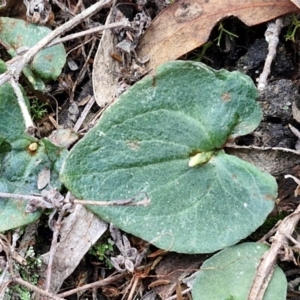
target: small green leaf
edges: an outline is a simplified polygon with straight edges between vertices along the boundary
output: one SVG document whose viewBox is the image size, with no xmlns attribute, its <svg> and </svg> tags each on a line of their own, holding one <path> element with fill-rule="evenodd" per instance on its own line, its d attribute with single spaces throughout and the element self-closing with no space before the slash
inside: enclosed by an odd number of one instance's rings
<svg viewBox="0 0 300 300">
<path fill-rule="evenodd" d="M 228 248 L 221 251 L 205 261 L 201 267 L 200 271 L 195 280 L 192 291 L 193 299 L 198 300 L 226 299 L 239 300 L 247 299 L 253 280 L 254 280 L 257 267 L 261 258 L 268 249 L 268 246 L 258 243 L 245 243 Z M 263 299 L 266 300 L 285 300 L 286 298 L 287 283 L 285 275 L 279 267 L 276 267 L 275 271 L 269 284 Z"/>
<path fill-rule="evenodd" d="M 17 55 L 18 49 L 28 49 L 33 46 L 52 31 L 49 28 L 26 22 L 20 19 L 16 19 L 1 17 L 0 20 L 0 36 L 1 44 L 4 45 L 8 52 L 13 57 Z M 50 80 L 48 79 L 56 79 L 60 74 L 66 60 L 66 53 L 62 43 L 45 49 L 37 53 L 30 64 L 31 72 L 29 68 L 25 69 L 25 74 L 36 89 L 40 89 L 44 86 L 40 79 Z M 35 79 L 33 73 L 39 77 Z"/>
<path fill-rule="evenodd" d="M 233 156 L 228 155 L 221 149 L 228 139 L 254 130 L 259 123 L 262 115 L 256 100 L 257 91 L 250 78 L 237 72 L 215 71 L 200 63 L 176 61 L 165 64 L 157 69 L 154 77 L 149 76 L 141 80 L 121 96 L 119 100 L 105 111 L 97 125 L 78 143 L 73 147 L 61 173 L 61 179 L 69 190 L 79 199 L 112 200 L 133 197 L 143 191 L 152 199 L 149 207 L 110 207 L 88 206 L 93 212 L 122 229 L 146 240 L 161 248 L 179 252 L 194 253 L 212 252 L 236 243 L 247 236 L 262 224 L 273 207 L 277 192 L 277 186 L 274 178 L 251 165 Z M 211 153 L 196 167 L 189 167 L 189 160 L 199 153 Z"/>
<path fill-rule="evenodd" d="M 22 71 L 24 75 L 25 75 L 28 80 L 32 85 L 35 90 L 43 91 L 45 89 L 45 85 L 43 81 L 39 78 L 35 77 L 32 71 L 29 66 L 25 66 Z"/>
<path fill-rule="evenodd" d="M 30 195 L 40 192 L 37 186 L 38 178 L 39 173 L 46 168 L 50 170 L 51 174 L 51 179 L 48 185 L 47 189 L 54 188 L 61 189 L 61 184 L 58 179 L 58 175 L 62 164 L 67 154 L 67 150 L 53 145 L 52 143 L 45 139 L 39 141 L 25 134 L 25 126 L 19 106 L 15 95 L 11 86 L 7 83 L 0 87 L 0 192 Z M 23 200 L 17 199 L 0 198 L 0 231 L 4 231 L 9 229 L 18 227 L 29 223 L 37 219 L 41 213 L 41 209 L 33 213 L 25 213 L 27 202 Z M 26 103 L 29 100 L 24 96 Z"/>
<path fill-rule="evenodd" d="M 48 168 L 51 172 L 51 180 L 48 185 L 47 189 L 54 188 L 61 189 L 61 185 L 58 179 L 58 175 L 60 167 L 67 153 L 66 149 L 61 149 L 53 145 L 48 140 L 42 140 L 38 143 L 38 147 L 36 151 L 30 152 L 28 148 L 31 142 L 27 140 L 22 140 L 22 145 L 27 147 L 20 148 L 20 139 L 18 142 L 18 147 L 14 147 L 15 143 L 12 143 L 12 150 L 5 153 L 0 162 L 0 169 L 1 173 L 0 184 L 0 192 L 17 193 L 27 195 L 31 195 L 34 193 L 41 194 L 37 184 L 38 180 L 38 175 L 43 169 Z M 0 198 L 0 232 L 27 224 L 39 218 L 42 211 L 38 210 L 33 213 L 27 213 L 25 212 L 27 201 L 18 199 L 4 198 Z"/>
</svg>

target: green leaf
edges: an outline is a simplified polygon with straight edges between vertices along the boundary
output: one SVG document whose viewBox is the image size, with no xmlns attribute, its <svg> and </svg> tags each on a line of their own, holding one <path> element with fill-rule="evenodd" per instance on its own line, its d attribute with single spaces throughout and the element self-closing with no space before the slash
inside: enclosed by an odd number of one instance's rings
<svg viewBox="0 0 300 300">
<path fill-rule="evenodd" d="M 234 300 L 242 300 L 247 299 L 252 283 L 255 277 L 256 269 L 261 258 L 268 249 L 268 246 L 258 243 L 245 243 L 225 249 L 205 261 L 201 267 L 200 271 L 195 280 L 192 291 L 193 299 L 198 300 L 227 299 Z M 276 267 L 263 299 L 266 300 L 285 300 L 286 298 L 287 283 L 286 278 L 282 270 L 278 267 Z"/>
<path fill-rule="evenodd" d="M 31 83 L 35 90 L 43 91 L 45 89 L 45 85 L 43 81 L 39 78 L 35 77 L 33 72 L 32 71 L 29 66 L 24 66 L 22 73 L 23 71 L 23 73 L 26 77 L 30 83 Z"/>
<path fill-rule="evenodd" d="M 48 185 L 47 189 L 54 188 L 61 189 L 61 184 L 58 179 L 58 175 L 62 164 L 67 154 L 67 150 L 55 146 L 45 138 L 39 141 L 25 134 L 25 126 L 18 103 L 10 84 L 5 84 L 0 87 L 0 192 L 13 193 L 17 193 L 26 195 L 30 195 L 41 192 L 37 189 L 38 174 L 47 167 L 51 173 L 51 179 Z M 25 213 L 27 202 L 19 199 L 14 199 L 0 198 L 0 231 L 4 231 L 9 229 L 18 227 L 29 223 L 40 217 L 41 209 L 33 213 Z M 30 145 L 34 145 L 38 148 L 32 152 Z M 24 101 L 28 102 L 26 96 Z"/>
<path fill-rule="evenodd" d="M 0 19 L 0 27 L 1 25 L 0 36 L 1 44 L 3 44 L 9 53 L 13 57 L 17 55 L 17 50 L 30 48 L 52 31 L 49 28 L 29 23 L 19 19 L 14 19 L 2 17 Z M 66 53 L 62 43 L 45 49 L 37 53 L 30 65 L 30 69 L 25 67 L 25 74 L 36 89 L 40 89 L 44 86 L 40 79 L 50 80 L 48 79 L 56 79 L 60 74 L 66 60 Z M 41 78 L 34 78 L 33 73 L 39 77 Z"/>
<path fill-rule="evenodd" d="M 48 168 L 51 172 L 51 180 L 48 185 L 47 189 L 54 188 L 61 189 L 61 185 L 58 179 L 59 170 L 63 161 L 66 156 L 66 150 L 56 147 L 46 140 L 41 140 L 38 144 L 38 149 L 32 153 L 28 149 L 30 143 L 27 139 L 22 141 L 18 140 L 18 145 L 15 149 L 15 143 L 12 143 L 12 150 L 6 153 L 0 163 L 0 170 L 1 174 L 0 183 L 0 192 L 17 193 L 27 195 L 31 195 L 34 193 L 40 194 L 41 191 L 37 188 L 38 175 L 43 169 Z M 0 232 L 3 231 L 21 226 L 32 222 L 40 217 L 42 211 L 38 210 L 33 213 L 25 213 L 27 202 L 19 199 L 4 198 L 0 198 Z M 23 150 L 19 145 L 23 144 Z"/>
<path fill-rule="evenodd" d="M 0 61 L 0 74 L 1 74 L 7 71 L 7 67 L 5 63 L 1 58 Z"/>
<path fill-rule="evenodd" d="M 154 77 L 147 76 L 122 95 L 118 101 L 106 110 L 99 122 L 71 151 L 61 173 L 61 179 L 68 189 L 78 198 L 101 200 L 113 200 L 133 197 L 143 190 L 152 199 L 149 207 L 110 207 L 88 206 L 93 212 L 122 229 L 153 243 L 158 247 L 179 252 L 194 253 L 212 252 L 236 243 L 259 227 L 273 207 L 277 192 L 277 186 L 274 178 L 251 165 L 233 156 L 225 154 L 222 148 L 228 139 L 254 130 L 261 120 L 261 111 L 255 100 L 256 90 L 251 79 L 237 72 L 215 71 L 200 63 L 176 61 L 165 64 L 157 69 Z M 199 153 L 207 153 L 200 157 L 203 163 L 189 166 L 189 159 Z"/>
<path fill-rule="evenodd" d="M 30 142 L 23 140 L 24 146 L 27 144 L 27 148 L 21 149 L 13 149 L 4 156 L 0 163 L 0 170 L 1 174 L 0 183 L 0 192 L 17 193 L 27 195 L 31 195 L 34 193 L 41 194 L 37 187 L 38 175 L 43 169 L 48 168 L 51 172 L 51 180 L 48 185 L 48 190 L 50 187 L 60 189 L 61 185 L 58 180 L 59 168 L 66 155 L 66 150 L 60 149 L 56 147 L 55 151 L 51 152 L 53 147 L 47 147 L 49 142 L 45 140 L 40 141 L 38 144 L 38 149 L 34 154 L 27 150 Z M 4 231 L 9 229 L 18 227 L 32 222 L 40 217 L 42 211 L 38 210 L 33 213 L 25 213 L 27 202 L 19 199 L 4 198 L 0 198 L 0 231 Z M 51 160 L 51 156 L 56 156 L 55 161 Z"/>
<path fill-rule="evenodd" d="M 10 142 L 22 138 L 28 139 L 32 141 L 36 140 L 32 138 L 25 134 L 25 125 L 16 96 L 12 87 L 9 83 L 4 83 L 0 88 L 0 135 Z M 29 110 L 29 101 L 27 97 L 23 94 L 26 104 Z"/>
</svg>

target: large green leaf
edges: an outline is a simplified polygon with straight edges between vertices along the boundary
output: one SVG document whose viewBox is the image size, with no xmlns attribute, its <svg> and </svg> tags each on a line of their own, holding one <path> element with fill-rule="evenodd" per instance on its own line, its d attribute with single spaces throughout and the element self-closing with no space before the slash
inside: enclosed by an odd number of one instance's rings
<svg viewBox="0 0 300 300">
<path fill-rule="evenodd" d="M 19 106 L 15 95 L 11 86 L 7 83 L 0 87 L 0 192 L 17 193 L 28 195 L 35 193 L 41 193 L 37 187 L 38 177 L 39 173 L 46 168 L 50 170 L 51 174 L 51 179 L 47 189 L 51 187 L 60 189 L 61 185 L 57 178 L 63 161 L 67 154 L 66 150 L 55 146 L 46 139 L 39 141 L 25 134 L 25 126 Z M 6 230 L 30 223 L 38 218 L 41 213 L 41 209 L 33 213 L 28 213 L 24 211 L 28 202 L 18 199 L 0 198 L 0 231 Z M 29 101 L 24 95 L 26 102 Z M 29 146 L 34 144 L 34 148 Z"/>
<path fill-rule="evenodd" d="M 16 19 L 1 17 L 0 20 L 0 38 L 1 44 L 3 44 L 11 56 L 17 56 L 17 50 L 29 48 L 33 46 L 51 31 L 49 28 L 26 22 L 20 19 Z M 30 64 L 30 68 L 25 66 L 24 73 L 36 89 L 43 90 L 43 83 L 40 79 L 56 79 L 60 74 L 66 60 L 66 53 L 63 45 L 59 44 L 45 49 L 37 53 L 33 60 Z M 41 78 L 34 78 L 34 74 Z"/>
<path fill-rule="evenodd" d="M 190 253 L 212 252 L 235 243 L 248 235 L 261 225 L 273 207 L 277 191 L 275 179 L 269 175 L 261 172 L 253 166 L 235 157 L 225 154 L 222 149 L 228 138 L 247 133 L 257 126 L 261 118 L 261 111 L 256 101 L 256 88 L 249 78 L 237 72 L 215 71 L 200 63 L 176 61 L 161 66 L 153 77 L 144 78 L 121 96 L 119 100 L 106 110 L 99 122 L 72 150 L 64 165 L 61 175 L 61 179 L 69 190 L 78 198 L 101 200 L 112 200 L 132 197 L 144 190 L 152 200 L 149 207 L 88 207 L 95 213 L 124 230 L 151 242 L 161 248 Z M 189 167 L 189 158 L 199 155 L 205 159 L 194 167 Z"/>
<path fill-rule="evenodd" d="M 219 300 L 223 299 L 238 300 L 243 300 L 247 299 L 253 280 L 254 280 L 257 267 L 261 258 L 268 249 L 266 245 L 255 243 L 244 243 L 223 250 L 204 262 L 198 275 L 194 282 L 192 292 L 194 300 Z M 287 283 L 286 278 L 282 270 L 277 266 L 263 298 L 265 300 L 285 300 L 286 298 Z"/>
</svg>

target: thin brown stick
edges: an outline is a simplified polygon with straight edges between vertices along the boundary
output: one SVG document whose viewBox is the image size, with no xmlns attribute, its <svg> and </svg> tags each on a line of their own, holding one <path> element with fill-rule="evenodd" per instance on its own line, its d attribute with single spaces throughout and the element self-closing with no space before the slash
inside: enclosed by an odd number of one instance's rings
<svg viewBox="0 0 300 300">
<path fill-rule="evenodd" d="M 106 206 L 148 206 L 150 203 L 150 199 L 147 197 L 145 197 L 145 198 L 139 201 L 135 202 L 133 202 L 134 199 L 119 200 L 107 201 L 101 201 L 85 200 L 81 200 L 75 199 L 74 202 L 76 204 L 87 205 Z"/>
<path fill-rule="evenodd" d="M 66 36 L 61 38 L 58 38 L 51 42 L 47 47 L 50 47 L 54 45 L 68 41 L 74 39 L 84 36 L 93 34 L 104 31 L 105 30 L 123 27 L 129 26 L 128 21 L 124 22 L 125 21 L 121 22 L 118 22 L 105 25 L 98 26 L 87 30 L 72 34 Z"/>
<path fill-rule="evenodd" d="M 17 277 L 12 279 L 14 282 L 24 286 L 32 291 L 33 291 L 43 296 L 45 296 L 51 299 L 58 300 L 64 300 L 64 298 L 54 295 L 39 288 L 31 284 L 26 281 L 25 281 L 19 277 Z"/>
<path fill-rule="evenodd" d="M 181 292 L 181 296 L 182 295 L 186 294 L 192 290 L 191 288 L 188 288 L 184 290 Z M 177 295 L 174 295 L 170 297 L 164 300 L 172 300 L 177 299 Z"/>
<path fill-rule="evenodd" d="M 299 155 L 300 155 L 300 151 L 292 149 L 280 147 L 262 147 L 250 145 L 251 146 L 243 146 L 237 145 L 233 143 L 226 143 L 225 147 L 227 148 L 240 149 L 252 149 L 264 151 L 272 150 L 275 151 L 282 151 L 292 153 Z"/>
<path fill-rule="evenodd" d="M 70 53 L 80 48 L 84 45 L 90 43 L 90 42 L 92 38 L 89 39 L 83 42 L 79 45 L 78 45 L 75 47 L 69 50 L 66 55 L 68 57 Z"/>
<path fill-rule="evenodd" d="M 143 199 L 139 201 L 134 202 L 136 196 L 132 198 L 128 199 L 121 199 L 109 201 L 86 200 L 82 200 L 74 199 L 71 203 L 85 205 L 109 206 L 147 206 L 150 204 L 151 200 L 147 196 Z M 35 196 L 19 194 L 7 193 L 0 192 L 0 198 L 12 198 L 19 199 L 27 201 L 35 200 L 37 203 L 35 203 L 36 206 L 44 208 L 59 208 L 54 206 L 51 202 L 45 201 L 45 197 L 41 196 Z M 63 204 L 70 203 L 66 201 L 61 204 Z"/>
<path fill-rule="evenodd" d="M 6 193 L 0 192 L 0 198 L 13 198 L 28 201 L 34 200 L 38 202 L 39 203 L 39 207 L 46 208 L 53 208 L 53 206 L 51 203 L 44 200 L 44 197 L 40 196 L 27 195 L 10 193 Z"/>
<path fill-rule="evenodd" d="M 39 201 L 40 200 L 44 198 L 40 196 L 26 195 L 20 194 L 8 193 L 0 192 L 0 198 L 14 198 L 24 200 L 35 200 Z"/>
<path fill-rule="evenodd" d="M 86 105 L 79 118 L 73 128 L 74 132 L 78 132 L 78 131 L 83 123 L 88 113 L 92 107 L 95 102 L 96 101 L 94 96 L 92 96 Z"/>
<path fill-rule="evenodd" d="M 51 277 L 53 264 L 55 254 L 57 250 L 57 248 L 58 238 L 62 222 L 64 216 L 66 211 L 63 208 L 59 213 L 59 214 L 58 218 L 53 227 L 54 229 L 51 245 L 49 253 L 49 260 L 47 266 L 46 276 L 45 289 L 48 292 L 50 288 L 51 281 Z"/>
<path fill-rule="evenodd" d="M 56 4 L 62 11 L 71 15 L 72 16 L 76 15 L 65 5 L 60 1 L 56 0 L 52 0 L 54 4 Z"/>
<path fill-rule="evenodd" d="M 134 279 L 130 292 L 128 296 L 127 300 L 132 300 L 134 295 L 134 293 L 136 290 L 136 288 L 140 278 L 139 278 L 137 275 Z"/>
<path fill-rule="evenodd" d="M 107 278 L 96 282 L 79 287 L 63 293 L 58 294 L 58 296 L 62 297 L 66 297 L 76 293 L 97 287 L 105 286 L 114 282 L 125 277 L 128 274 L 124 272 L 125 273 L 123 273 L 113 276 Z"/>
<path fill-rule="evenodd" d="M 13 264 L 12 257 L 11 248 L 8 239 L 2 234 L 0 234 L 0 245 L 2 249 L 2 251 L 4 251 L 6 255 L 7 262 L 11 276 L 14 276 Z"/>
<path fill-rule="evenodd" d="M 88 66 L 89 62 L 89 60 L 94 50 L 96 44 L 96 40 L 95 37 L 93 37 L 91 38 L 92 42 L 89 52 L 87 56 L 84 64 L 79 72 L 75 81 L 73 84 L 70 95 L 69 102 L 71 103 L 74 101 L 75 91 L 77 87 L 77 86 L 83 79 L 86 73 L 86 70 Z"/>
<path fill-rule="evenodd" d="M 261 259 L 258 267 L 256 273 L 255 278 L 252 284 L 247 300 L 262 300 L 267 287 L 270 280 L 273 274 L 275 269 L 277 256 L 279 251 L 283 246 L 287 244 L 287 236 L 291 236 L 295 229 L 300 219 L 300 204 L 295 211 L 290 215 L 285 218 L 279 225 L 270 248 L 264 255 Z"/>
</svg>

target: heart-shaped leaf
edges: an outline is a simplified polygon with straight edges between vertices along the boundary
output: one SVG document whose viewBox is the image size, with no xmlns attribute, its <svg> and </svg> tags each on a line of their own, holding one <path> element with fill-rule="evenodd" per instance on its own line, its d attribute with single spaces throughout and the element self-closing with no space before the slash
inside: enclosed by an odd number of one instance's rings
<svg viewBox="0 0 300 300">
<path fill-rule="evenodd" d="M 222 299 L 229 299 L 234 300 L 247 299 L 252 283 L 254 279 L 257 267 L 261 258 L 268 249 L 266 245 L 258 243 L 245 243 L 225 249 L 213 256 L 204 262 L 199 273 L 196 278 L 192 288 L 193 299 L 201 300 Z M 287 282 L 284 272 L 277 266 L 263 298 L 265 300 L 282 300 L 286 299 Z"/>
<path fill-rule="evenodd" d="M 261 118 L 261 111 L 255 100 L 257 91 L 251 79 L 237 72 L 215 71 L 200 63 L 178 61 L 165 64 L 158 68 L 155 75 L 144 78 L 121 96 L 119 100 L 106 110 L 99 122 L 72 150 L 62 170 L 61 179 L 70 191 L 78 198 L 101 200 L 112 200 L 133 197 L 143 191 L 152 199 L 149 207 L 110 207 L 88 206 L 93 212 L 124 230 L 151 242 L 161 248 L 182 252 L 193 253 L 212 252 L 235 243 L 248 235 L 261 225 L 273 207 L 277 191 L 277 186 L 274 178 L 251 165 L 233 156 L 225 154 L 222 148 L 228 139 L 247 133 L 255 129 Z"/>
</svg>

